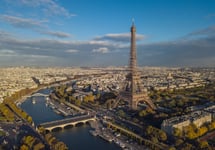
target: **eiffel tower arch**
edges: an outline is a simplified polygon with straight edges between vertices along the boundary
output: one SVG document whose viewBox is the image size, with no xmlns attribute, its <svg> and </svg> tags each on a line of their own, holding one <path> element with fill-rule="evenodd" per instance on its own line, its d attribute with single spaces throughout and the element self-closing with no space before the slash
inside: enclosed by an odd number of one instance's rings
<svg viewBox="0 0 215 150">
<path fill-rule="evenodd" d="M 156 109 L 156 107 L 148 95 L 147 91 L 144 91 L 143 89 L 143 85 L 141 82 L 141 80 L 139 72 L 137 66 L 136 47 L 136 28 L 133 21 L 131 28 L 131 37 L 130 56 L 130 62 L 128 70 L 129 72 L 126 77 L 126 82 L 124 90 L 119 93 L 119 97 L 117 98 L 121 98 L 127 101 L 128 101 L 129 104 L 131 109 L 136 110 L 137 108 L 137 104 L 141 101 L 145 102 L 151 109 Z"/>
</svg>

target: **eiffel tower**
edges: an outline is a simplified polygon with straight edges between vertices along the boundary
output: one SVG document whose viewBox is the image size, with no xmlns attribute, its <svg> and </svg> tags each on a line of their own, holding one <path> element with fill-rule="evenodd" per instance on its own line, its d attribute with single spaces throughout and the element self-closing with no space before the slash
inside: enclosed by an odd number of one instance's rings
<svg viewBox="0 0 215 150">
<path fill-rule="evenodd" d="M 147 93 L 147 91 L 143 91 L 143 86 L 141 83 L 140 75 L 138 71 L 137 65 L 136 48 L 136 28 L 133 21 L 131 28 L 131 37 L 130 56 L 130 62 L 128 72 L 129 70 L 129 72 L 126 77 L 125 87 L 124 91 L 123 91 L 119 93 L 119 97 L 120 99 L 124 99 L 128 101 L 131 109 L 136 111 L 138 102 L 142 101 L 146 103 L 151 109 L 156 109 L 155 105 L 153 103 Z"/>
</svg>

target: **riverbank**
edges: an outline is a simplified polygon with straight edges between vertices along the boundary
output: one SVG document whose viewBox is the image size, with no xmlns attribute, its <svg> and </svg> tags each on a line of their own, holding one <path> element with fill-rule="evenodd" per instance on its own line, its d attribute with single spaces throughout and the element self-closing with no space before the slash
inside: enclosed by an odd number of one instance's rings
<svg viewBox="0 0 215 150">
<path fill-rule="evenodd" d="M 61 114 L 64 116 L 73 116 L 78 114 L 82 114 L 86 113 L 86 111 L 76 106 L 75 105 L 65 101 L 61 102 L 59 100 L 54 93 L 51 93 L 49 97 L 49 101 L 48 99 L 46 102 L 48 106 L 52 106 L 51 107 L 56 113 Z"/>
<path fill-rule="evenodd" d="M 89 131 L 89 130 L 93 130 L 92 129 L 88 124 L 85 124 L 80 126 L 69 128 L 63 130 L 52 132 L 52 133 L 55 137 L 61 141 L 63 141 L 69 148 L 70 149 L 82 150 L 91 149 L 114 150 L 120 150 L 120 149 L 116 144 L 107 142 L 100 138 L 92 136 Z M 51 108 L 46 106 L 46 102 L 44 97 L 36 97 L 36 104 L 32 104 L 32 103 L 29 99 L 21 104 L 22 109 L 26 111 L 27 113 L 31 115 L 35 123 L 35 124 L 39 124 L 50 121 L 59 120 L 64 118 L 66 118 L 61 115 L 56 114 Z M 46 89 L 44 90 L 46 91 L 50 89 Z M 42 94 L 44 91 L 41 91 Z"/>
<path fill-rule="evenodd" d="M 14 101 L 14 102 L 16 105 L 20 105 L 26 100 L 27 100 L 28 97 L 31 97 L 32 94 L 37 92 L 41 90 L 47 88 L 45 87 L 37 89 L 36 89 L 30 93 L 27 94 L 23 96 L 19 99 Z"/>
<path fill-rule="evenodd" d="M 24 102 L 25 101 L 27 97 L 29 97 L 34 93 L 38 92 L 40 90 L 53 87 L 55 86 L 59 86 L 61 84 L 65 84 L 73 81 L 75 79 L 67 79 L 65 80 L 64 80 L 53 82 L 49 84 L 42 84 L 37 86 L 39 87 L 35 88 L 30 88 L 22 89 L 19 91 L 15 92 L 12 96 L 8 97 L 5 99 L 4 100 L 10 99 L 11 100 L 15 103 L 18 104 L 16 103 L 20 103 L 20 104 Z"/>
<path fill-rule="evenodd" d="M 66 145 L 62 142 L 58 140 L 53 136 L 50 134 L 39 132 L 38 128 L 34 125 L 34 119 L 33 121 L 31 115 L 30 115 L 20 107 L 22 103 L 24 103 L 30 97 L 32 97 L 32 94 L 35 93 L 39 92 L 41 90 L 45 91 L 46 87 L 37 87 L 39 88 L 31 89 L 25 89 L 15 93 L 10 97 L 9 96 L 6 100 L 5 99 L 1 105 L 5 105 L 5 108 L 10 108 L 7 110 L 11 112 L 12 118 L 11 123 L 16 124 L 17 122 L 20 124 L 25 125 L 28 130 L 26 130 L 22 133 L 16 131 L 16 136 L 11 136 L 10 140 L 11 139 L 13 139 L 15 144 L 14 146 L 23 149 L 22 147 L 29 143 L 28 138 L 29 140 L 29 138 L 33 140 L 31 145 L 27 146 L 31 149 L 36 149 L 34 148 L 39 146 L 36 144 L 39 140 L 40 142 L 40 147 L 47 147 L 44 149 L 50 149 L 54 150 L 63 149 L 68 149 Z M 15 128 L 19 126 L 15 125 L 12 130 L 13 131 L 15 132 Z M 17 139 L 18 135 L 19 136 L 23 137 Z M 10 129 L 9 128 L 7 132 L 8 134 Z M 50 138 L 52 138 L 52 141 L 50 141 Z M 7 111 L 6 117 L 8 115 Z M 37 142 L 35 143 L 34 143 L 36 140 Z M 15 139 L 12 138 L 16 137 L 15 138 Z"/>
<path fill-rule="evenodd" d="M 100 121 L 98 120 L 95 122 L 90 122 L 90 126 L 94 129 L 89 131 L 92 136 L 98 137 L 110 143 L 113 143 L 120 147 L 121 149 L 128 150 L 134 150 L 132 149 L 139 150 L 143 150 L 143 148 L 146 150 L 147 150 L 147 147 L 144 147 L 141 145 L 139 145 L 127 137 L 121 134 L 121 133 L 114 130 L 110 129 L 103 125 L 104 124 Z"/>
</svg>

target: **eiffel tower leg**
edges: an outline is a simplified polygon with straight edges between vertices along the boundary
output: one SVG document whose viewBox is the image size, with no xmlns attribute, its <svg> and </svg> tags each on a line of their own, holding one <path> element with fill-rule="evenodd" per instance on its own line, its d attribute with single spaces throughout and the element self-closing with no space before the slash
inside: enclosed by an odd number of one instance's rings
<svg viewBox="0 0 215 150">
<path fill-rule="evenodd" d="M 133 110 L 137 110 L 137 102 L 133 101 L 131 103 L 131 109 Z"/>
</svg>

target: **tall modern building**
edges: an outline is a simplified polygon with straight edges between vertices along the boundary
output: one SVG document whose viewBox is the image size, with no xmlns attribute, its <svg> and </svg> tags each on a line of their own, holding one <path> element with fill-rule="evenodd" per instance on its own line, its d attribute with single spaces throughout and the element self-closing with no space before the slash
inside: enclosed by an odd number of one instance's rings
<svg viewBox="0 0 215 150">
<path fill-rule="evenodd" d="M 129 72 L 126 77 L 126 83 L 125 90 L 120 93 L 120 96 L 128 101 L 131 109 L 136 110 L 138 102 L 142 101 L 146 103 L 150 108 L 155 109 L 156 109 L 155 105 L 153 103 L 147 93 L 148 92 L 143 90 L 143 86 L 141 82 L 140 75 L 137 66 L 136 46 L 136 28 L 133 21 L 131 28 L 131 40 L 130 53 L 130 57 Z"/>
</svg>

